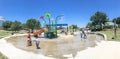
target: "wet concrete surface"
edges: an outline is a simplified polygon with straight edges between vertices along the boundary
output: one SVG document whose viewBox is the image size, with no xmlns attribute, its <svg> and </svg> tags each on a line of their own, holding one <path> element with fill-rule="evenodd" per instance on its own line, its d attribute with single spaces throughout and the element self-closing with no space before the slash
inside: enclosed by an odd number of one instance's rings
<svg viewBox="0 0 120 59">
<path fill-rule="evenodd" d="M 64 55 L 72 54 L 72 55 L 74 58 L 77 54 L 77 52 L 85 49 L 89 47 L 94 47 L 96 46 L 96 42 L 101 42 L 99 41 L 103 40 L 103 37 L 98 35 L 93 34 L 89 34 L 87 35 L 87 39 L 80 38 L 80 34 L 79 34 L 72 36 L 73 35 L 69 35 L 65 36 L 67 35 L 62 35 L 59 37 L 55 39 L 49 39 L 43 38 L 39 38 L 40 42 L 40 48 L 42 49 L 36 49 L 35 42 L 32 42 L 32 46 L 28 47 L 27 46 L 27 38 L 26 36 L 12 37 L 8 39 L 7 38 L 7 42 L 11 43 L 16 47 L 23 50 L 30 52 L 32 52 L 38 54 L 42 54 L 46 56 L 51 57 L 58 59 L 67 59 L 70 57 L 65 57 Z M 32 37 L 33 40 L 36 38 Z"/>
</svg>

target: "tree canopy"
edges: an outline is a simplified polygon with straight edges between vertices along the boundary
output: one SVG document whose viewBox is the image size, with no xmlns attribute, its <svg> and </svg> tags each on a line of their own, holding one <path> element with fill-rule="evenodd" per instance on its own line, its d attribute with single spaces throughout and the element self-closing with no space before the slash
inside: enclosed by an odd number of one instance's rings
<svg viewBox="0 0 120 59">
<path fill-rule="evenodd" d="M 119 29 L 120 27 L 120 17 L 116 17 L 118 18 L 114 18 L 112 21 L 113 23 L 116 19 L 116 24 L 118 24 Z"/>
<path fill-rule="evenodd" d="M 2 23 L 2 27 L 6 30 L 7 30 L 11 27 L 12 23 L 12 21 L 6 21 Z"/>
<path fill-rule="evenodd" d="M 29 19 L 28 19 L 26 23 L 27 28 L 31 29 L 32 30 L 32 34 L 34 29 L 39 29 L 40 28 L 40 24 L 39 20 L 37 20 L 33 18 Z"/>
<path fill-rule="evenodd" d="M 100 11 L 97 12 L 93 15 L 91 16 L 90 20 L 96 24 L 96 25 L 101 24 L 106 24 L 104 23 L 110 20 L 108 19 L 106 14 L 102 12 L 98 12 Z"/>
<path fill-rule="evenodd" d="M 75 29 L 75 32 L 77 28 L 78 30 L 78 26 L 73 24 L 70 26 L 69 25 L 69 29 L 73 30 L 74 31 Z"/>
<path fill-rule="evenodd" d="M 93 26 L 97 26 L 101 29 L 102 29 L 102 25 L 106 23 L 104 22 L 108 22 L 109 20 L 107 16 L 104 12 L 100 12 L 98 11 L 93 15 L 91 16 L 90 20 L 92 21 L 93 25 Z"/>
<path fill-rule="evenodd" d="M 114 18 L 112 21 L 113 23 L 116 19 L 116 24 L 120 24 L 120 17 L 116 17 L 118 18 Z"/>
<path fill-rule="evenodd" d="M 20 30 L 22 26 L 21 27 L 21 22 L 17 21 L 13 21 L 15 22 L 12 22 L 11 26 L 11 30 L 16 31 Z"/>
<path fill-rule="evenodd" d="M 92 22 L 88 22 L 87 27 L 92 27 L 93 25 L 93 23 Z"/>
</svg>

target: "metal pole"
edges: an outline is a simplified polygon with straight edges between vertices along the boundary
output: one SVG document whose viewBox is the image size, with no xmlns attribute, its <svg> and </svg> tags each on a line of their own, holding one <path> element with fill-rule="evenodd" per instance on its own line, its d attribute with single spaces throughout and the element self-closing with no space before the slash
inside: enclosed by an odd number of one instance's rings
<svg viewBox="0 0 120 59">
<path fill-rule="evenodd" d="M 51 22 L 49 17 L 49 31 L 51 31 Z"/>
<path fill-rule="evenodd" d="M 45 19 L 43 17 L 43 21 L 46 23 Z"/>
<path fill-rule="evenodd" d="M 57 15 L 55 22 L 55 26 L 56 36 L 57 38 L 57 22 L 58 16 Z"/>
<path fill-rule="evenodd" d="M 114 35 L 115 41 L 117 37 L 116 32 L 116 20 L 114 20 Z"/>
<path fill-rule="evenodd" d="M 58 18 L 63 16 L 65 15 L 60 15 L 56 17 L 55 24 L 56 35 L 57 37 L 57 22 Z"/>
</svg>

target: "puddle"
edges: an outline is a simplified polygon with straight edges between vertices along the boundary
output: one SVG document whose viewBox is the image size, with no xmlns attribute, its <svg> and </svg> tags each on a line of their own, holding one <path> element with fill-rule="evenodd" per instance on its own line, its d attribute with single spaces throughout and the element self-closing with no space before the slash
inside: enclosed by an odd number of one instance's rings
<svg viewBox="0 0 120 59">
<path fill-rule="evenodd" d="M 41 49 L 36 49 L 35 43 L 33 42 L 32 41 L 32 46 L 28 47 L 25 45 L 27 44 L 26 41 L 27 40 L 26 36 L 12 37 L 8 39 L 7 38 L 7 42 L 11 43 L 16 47 L 23 50 L 30 52 L 33 52 L 37 54 L 42 54 L 49 57 L 52 57 L 60 59 L 67 59 L 70 57 L 66 57 L 63 55 L 67 55 L 72 54 L 72 55 L 74 58 L 77 54 L 77 52 L 85 49 L 88 47 L 95 47 L 96 45 L 96 41 L 99 42 L 104 39 L 102 38 L 104 37 L 93 34 L 89 34 L 87 35 L 87 39 L 81 39 L 79 34 L 75 36 L 67 36 L 63 35 L 63 37 L 60 37 L 56 39 L 49 39 L 43 38 L 39 38 L 40 42 L 40 45 Z M 34 37 L 31 38 L 34 39 Z"/>
</svg>

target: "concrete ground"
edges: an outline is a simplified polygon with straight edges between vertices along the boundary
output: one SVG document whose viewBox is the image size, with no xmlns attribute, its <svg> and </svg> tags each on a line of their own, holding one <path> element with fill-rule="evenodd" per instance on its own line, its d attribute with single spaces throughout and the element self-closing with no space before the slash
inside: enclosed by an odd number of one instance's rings
<svg viewBox="0 0 120 59">
<path fill-rule="evenodd" d="M 96 34 L 94 38 L 94 35 L 92 36 L 93 35 L 88 35 L 89 38 L 92 37 L 92 38 L 90 39 L 82 39 L 78 36 L 80 35 L 76 35 L 75 37 L 71 37 L 75 39 L 73 41 L 71 41 L 72 39 L 70 41 L 66 40 L 63 41 L 63 38 L 61 42 L 61 39 L 60 41 L 58 40 L 56 44 L 57 44 L 55 47 L 53 42 L 52 40 L 53 45 L 50 45 L 51 47 L 50 51 L 49 49 L 46 49 L 49 47 L 50 49 L 49 45 L 48 46 L 45 44 L 43 44 L 43 43 L 47 42 L 47 44 L 50 44 L 50 43 L 43 39 L 44 40 L 41 40 L 42 43 L 40 44 L 42 44 L 41 47 L 43 45 L 42 49 L 38 50 L 34 48 L 32 49 L 30 50 L 32 51 L 27 51 L 27 50 L 16 46 L 20 45 L 18 44 L 19 45 L 14 45 L 14 44 L 9 42 L 3 39 L 5 39 L 9 38 L 9 37 L 1 39 L 0 40 L 0 49 L 1 53 L 2 53 L 8 57 L 8 58 L 13 59 L 41 59 L 39 58 L 44 59 L 120 59 L 119 55 L 120 53 L 120 42 L 106 41 L 101 41 L 102 38 L 98 36 L 97 37 Z M 35 53 L 34 51 L 38 51 L 40 53 Z M 66 37 L 64 38 L 68 38 L 70 37 Z M 97 43 L 97 44 L 94 43 L 98 42 Z M 17 35 L 20 36 L 22 35 Z M 62 48 L 57 48 L 60 47 Z M 57 49 L 52 49 L 55 48 Z M 95 40 L 93 39 L 95 38 Z M 95 44 L 92 44 L 93 43 Z M 50 53 L 47 53 L 48 52 Z M 54 52 L 56 53 L 53 53 Z"/>
</svg>

